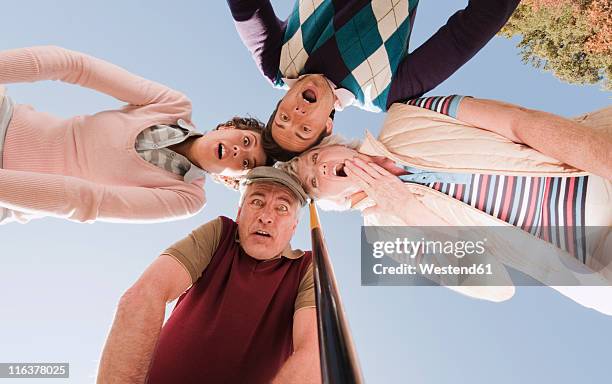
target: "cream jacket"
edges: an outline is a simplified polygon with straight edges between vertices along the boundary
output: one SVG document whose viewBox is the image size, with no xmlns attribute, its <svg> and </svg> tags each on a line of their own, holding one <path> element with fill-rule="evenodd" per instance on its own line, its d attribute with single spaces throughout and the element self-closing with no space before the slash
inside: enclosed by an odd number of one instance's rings
<svg viewBox="0 0 612 384">
<path fill-rule="evenodd" d="M 448 116 L 419 107 L 402 104 L 394 104 L 389 111 L 378 139 L 367 133 L 359 152 L 375 156 L 384 156 L 405 165 L 433 171 L 494 174 L 539 177 L 574 177 L 588 174 L 540 153 L 524 145 L 517 144 L 497 134 L 477 128 Z M 612 281 L 612 235 L 609 229 L 590 245 L 591 260 L 586 266 L 564 251 L 482 211 L 428 187 L 414 184 L 409 187 L 429 210 L 452 226 L 483 226 L 487 227 L 504 226 L 514 228 L 512 241 L 493 232 L 488 232 L 490 260 L 496 273 L 495 287 L 485 286 L 481 277 L 478 286 L 469 286 L 472 279 L 450 288 L 471 296 L 496 301 L 508 300 L 514 294 L 514 287 L 503 265 L 509 266 L 527 274 L 545 285 L 551 285 L 553 281 L 575 281 L 577 285 L 609 285 Z M 612 223 L 612 182 L 590 174 L 586 202 L 586 225 L 610 227 Z M 554 288 L 584 305 L 612 315 L 612 287 L 565 287 Z M 578 117 L 576 121 L 612 135 L 612 106 L 598 111 Z M 395 216 L 364 215 L 364 225 L 388 226 L 405 225 Z M 363 209 L 372 203 L 365 201 L 354 207 Z M 532 253 L 528 256 L 523 253 L 528 248 Z"/>
</svg>

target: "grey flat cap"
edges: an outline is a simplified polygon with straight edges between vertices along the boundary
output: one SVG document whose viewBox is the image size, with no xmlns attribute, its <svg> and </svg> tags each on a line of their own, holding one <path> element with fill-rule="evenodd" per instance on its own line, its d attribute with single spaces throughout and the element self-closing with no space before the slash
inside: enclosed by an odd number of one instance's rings
<svg viewBox="0 0 612 384">
<path fill-rule="evenodd" d="M 304 206 L 307 202 L 308 196 L 302 187 L 299 181 L 284 171 L 274 167 L 266 166 L 260 166 L 253 169 L 242 178 L 241 184 L 241 188 L 243 188 L 247 185 L 259 182 L 273 182 L 284 186 L 291 190 L 299 201 L 301 206 Z"/>
</svg>

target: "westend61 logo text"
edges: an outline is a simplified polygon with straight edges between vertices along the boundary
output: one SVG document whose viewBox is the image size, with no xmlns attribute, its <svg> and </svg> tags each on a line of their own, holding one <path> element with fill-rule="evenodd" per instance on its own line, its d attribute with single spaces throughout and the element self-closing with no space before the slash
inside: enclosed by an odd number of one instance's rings
<svg viewBox="0 0 612 384">
<path fill-rule="evenodd" d="M 376 258 L 381 258 L 386 255 L 405 255 L 411 258 L 415 258 L 418 254 L 437 254 L 452 255 L 459 259 L 470 255 L 482 255 L 485 251 L 484 245 L 487 240 L 486 238 L 479 241 L 438 241 L 421 239 L 416 241 L 405 238 L 396 238 L 395 241 L 376 241 L 372 243 L 373 247 L 372 255 Z"/>
</svg>

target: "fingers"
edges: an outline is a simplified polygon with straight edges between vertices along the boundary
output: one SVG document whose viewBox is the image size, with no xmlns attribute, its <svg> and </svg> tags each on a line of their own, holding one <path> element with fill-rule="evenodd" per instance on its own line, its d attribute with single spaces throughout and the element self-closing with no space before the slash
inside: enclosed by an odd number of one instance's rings
<svg viewBox="0 0 612 384">
<path fill-rule="evenodd" d="M 371 185 L 375 182 L 375 178 L 373 177 L 360 166 L 357 165 L 356 162 L 350 161 L 345 161 L 345 171 L 349 176 L 353 175 L 357 179 L 361 180 L 369 185 Z M 362 164 L 367 166 L 363 161 Z"/>
<path fill-rule="evenodd" d="M 403 184 L 397 177 L 378 165 L 371 162 L 367 162 L 359 158 L 355 158 L 351 160 L 346 160 L 344 169 L 348 177 L 349 177 L 364 191 L 365 191 L 371 198 L 377 188 L 387 185 L 389 181 L 393 183 Z"/>
<path fill-rule="evenodd" d="M 372 163 L 372 162 L 368 164 L 381 175 L 387 177 L 391 176 L 392 177 L 397 177 L 382 167 L 375 163 Z"/>
<path fill-rule="evenodd" d="M 354 160 L 348 160 L 351 161 L 355 164 L 371 177 L 374 179 L 378 179 L 382 176 L 381 173 L 371 166 L 374 164 L 370 162 L 368 163 L 367 163 L 361 159 L 357 158 L 352 159 Z"/>
<path fill-rule="evenodd" d="M 354 163 L 363 170 L 374 179 L 380 179 L 384 177 L 390 177 L 396 180 L 396 176 L 391 173 L 384 168 L 377 164 L 373 162 L 367 162 L 362 159 L 358 158 L 353 158 L 355 159 L 345 161 L 345 165 L 349 161 Z"/>
<path fill-rule="evenodd" d="M 356 183 L 359 188 L 368 194 L 368 191 L 370 191 L 370 183 L 363 178 L 364 172 L 355 165 L 346 163 L 344 170 L 348 177 Z M 355 172 L 361 172 L 361 175 L 359 175 Z"/>
</svg>

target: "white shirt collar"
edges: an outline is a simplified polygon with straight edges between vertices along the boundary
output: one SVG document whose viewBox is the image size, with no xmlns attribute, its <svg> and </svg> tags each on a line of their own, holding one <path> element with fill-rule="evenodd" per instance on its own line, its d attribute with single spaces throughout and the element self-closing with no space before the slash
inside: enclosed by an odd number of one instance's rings
<svg viewBox="0 0 612 384">
<path fill-rule="evenodd" d="M 336 86 L 333 82 L 323 75 L 324 77 L 330 85 L 336 97 L 336 101 L 334 107 L 337 111 L 341 111 L 347 107 L 353 104 L 355 100 L 355 96 L 348 90 L 344 88 L 340 88 Z M 285 84 L 290 88 L 299 80 L 303 77 L 308 75 L 301 75 L 300 77 L 293 79 L 286 78 L 282 78 Z"/>
</svg>

